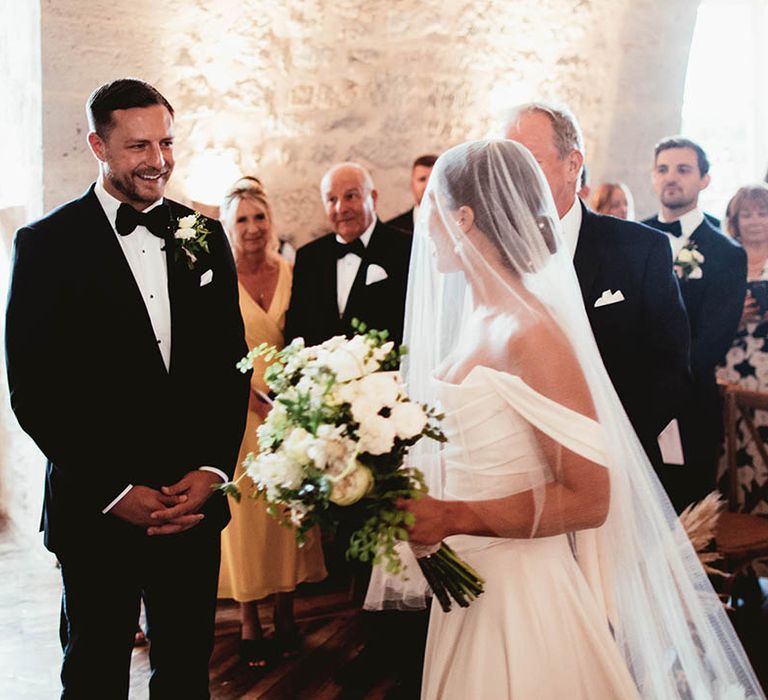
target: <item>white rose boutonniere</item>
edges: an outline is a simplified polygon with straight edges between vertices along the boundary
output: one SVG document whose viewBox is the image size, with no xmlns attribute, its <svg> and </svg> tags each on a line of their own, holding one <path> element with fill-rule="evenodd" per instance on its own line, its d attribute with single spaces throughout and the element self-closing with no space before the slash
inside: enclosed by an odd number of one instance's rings
<svg viewBox="0 0 768 700">
<path fill-rule="evenodd" d="M 208 243 L 206 239 L 210 232 L 204 219 L 200 214 L 194 213 L 178 219 L 176 228 L 174 232 L 175 254 L 177 259 L 184 256 L 188 269 L 193 269 L 201 253 L 209 253 Z"/>
<path fill-rule="evenodd" d="M 694 242 L 688 241 L 686 245 L 679 251 L 674 261 L 674 270 L 677 276 L 680 280 L 697 279 L 701 279 L 703 276 L 702 264 L 705 259 L 698 249 Z"/>
</svg>

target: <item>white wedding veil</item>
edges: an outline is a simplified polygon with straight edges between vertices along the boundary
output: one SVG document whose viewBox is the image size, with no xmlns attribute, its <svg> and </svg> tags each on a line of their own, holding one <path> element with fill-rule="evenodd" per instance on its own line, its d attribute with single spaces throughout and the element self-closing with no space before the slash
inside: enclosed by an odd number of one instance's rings
<svg viewBox="0 0 768 700">
<path fill-rule="evenodd" d="M 437 160 L 422 203 L 414 235 L 406 309 L 404 378 L 412 399 L 434 405 L 440 403 L 440 380 L 458 384 L 477 366 L 485 367 L 502 396 L 515 381 L 532 397 L 514 408 L 558 449 L 545 453 L 551 464 L 551 482 L 530 482 L 530 518 L 522 528 L 519 514 L 478 507 L 478 516 L 488 519 L 488 530 L 498 537 L 528 538 L 568 533 L 579 565 L 642 698 L 764 698 L 736 635 L 632 428 L 606 372 L 588 322 L 572 260 L 560 237 L 558 217 L 542 172 L 526 148 L 507 140 L 480 140 L 453 147 Z M 588 506 L 576 513 L 571 505 L 559 460 L 565 453 L 608 472 L 610 497 L 603 523 L 592 526 Z M 427 587 L 416 565 L 409 565 L 406 581 L 375 567 L 365 605 L 367 609 L 424 607 Z M 424 470 L 432 497 L 444 497 L 446 446 L 424 438 L 411 449 L 407 462 Z M 538 411 L 542 403 L 555 411 Z"/>
</svg>

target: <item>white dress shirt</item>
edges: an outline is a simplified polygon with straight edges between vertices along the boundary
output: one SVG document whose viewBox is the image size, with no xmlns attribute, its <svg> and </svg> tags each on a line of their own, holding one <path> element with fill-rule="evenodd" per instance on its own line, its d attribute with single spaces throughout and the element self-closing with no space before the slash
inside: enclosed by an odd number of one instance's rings
<svg viewBox="0 0 768 700">
<path fill-rule="evenodd" d="M 361 257 L 354 253 L 350 253 L 345 256 L 337 260 L 337 304 L 340 317 L 343 316 L 353 284 L 362 261 Z M 374 216 L 374 220 L 366 230 L 360 237 L 361 242 L 367 248 L 373 231 L 378 220 Z M 336 235 L 336 241 L 342 244 L 346 244 L 346 241 L 338 235 Z"/>
<path fill-rule="evenodd" d="M 164 240 L 153 235 L 144 226 L 138 226 L 130 235 L 122 236 L 117 233 L 116 226 L 117 212 L 121 202 L 106 191 L 100 177 L 95 184 L 95 194 L 104 211 L 118 241 L 139 289 L 147 310 L 153 330 L 166 370 L 170 368 L 171 336 L 171 314 Z M 106 513 L 126 495 L 133 485 L 129 484 L 118 496 L 103 509 L 101 513 Z M 214 472 L 225 482 L 229 479 L 224 472 L 213 467 L 204 466 L 199 469 Z M 143 210 L 143 214 L 163 203 L 162 198 Z"/>
<path fill-rule="evenodd" d="M 582 221 L 582 211 L 579 198 L 575 197 L 571 207 L 561 220 L 561 233 L 565 244 L 573 259 L 578 241 L 579 233 Z"/>
<path fill-rule="evenodd" d="M 700 207 L 696 207 L 685 214 L 678 219 L 680 224 L 682 233 L 680 237 L 676 237 L 669 233 L 663 232 L 669 239 L 672 251 L 673 260 L 675 260 L 680 251 L 688 242 L 690 237 L 693 233 L 701 224 L 704 220 L 704 215 Z M 658 215 L 658 220 L 663 223 L 672 223 L 664 218 L 660 211 Z"/>
</svg>

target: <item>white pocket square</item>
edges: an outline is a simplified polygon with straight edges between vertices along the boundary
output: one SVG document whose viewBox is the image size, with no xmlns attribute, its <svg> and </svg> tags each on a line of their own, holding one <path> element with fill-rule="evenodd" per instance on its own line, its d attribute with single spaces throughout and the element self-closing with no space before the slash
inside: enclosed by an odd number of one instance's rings
<svg viewBox="0 0 768 700">
<path fill-rule="evenodd" d="M 609 289 L 603 292 L 599 298 L 595 301 L 594 306 L 596 308 L 607 305 L 618 303 L 624 301 L 624 294 L 619 290 L 613 292 Z"/>
<path fill-rule="evenodd" d="M 366 286 L 384 280 L 388 278 L 386 271 L 380 266 L 376 264 L 370 264 L 367 269 L 366 276 Z"/>
<path fill-rule="evenodd" d="M 202 274 L 200 278 L 200 287 L 204 286 L 208 284 L 212 281 L 213 277 L 213 270 L 209 269 Z"/>
</svg>

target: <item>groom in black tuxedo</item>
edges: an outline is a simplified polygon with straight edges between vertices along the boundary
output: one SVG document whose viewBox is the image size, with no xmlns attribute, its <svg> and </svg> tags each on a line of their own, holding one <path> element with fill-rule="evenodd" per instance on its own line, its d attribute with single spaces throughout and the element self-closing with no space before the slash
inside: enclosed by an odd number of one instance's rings
<svg viewBox="0 0 768 700">
<path fill-rule="evenodd" d="M 669 246 L 664 236 L 643 225 L 593 213 L 576 196 L 583 164 L 583 138 L 577 120 L 567 108 L 543 103 L 532 103 L 517 107 L 509 114 L 505 135 L 527 147 L 540 165 L 549 184 L 562 226 L 563 239 L 573 258 L 587 314 L 606 369 L 631 422 L 653 465 L 659 472 L 662 463 L 657 437 L 679 412 L 689 381 L 689 333 L 685 310 L 673 272 Z"/>
<path fill-rule="evenodd" d="M 178 220 L 194 212 L 163 197 L 173 166 L 173 108 L 155 88 L 137 79 L 120 79 L 97 88 L 88 101 L 89 145 L 99 164 L 99 178 L 84 195 L 19 230 L 15 239 L 6 328 L 7 365 L 12 405 L 20 424 L 47 457 L 43 525 L 46 545 L 60 560 L 62 576 L 63 698 L 127 698 L 132 644 L 143 597 L 149 626 L 152 698 L 208 698 L 208 661 L 212 648 L 221 530 L 230 517 L 225 499 L 210 488 L 231 477 L 244 427 L 249 380 L 234 365 L 246 353 L 233 260 L 220 224 L 200 216 L 199 223 L 209 229 L 206 252 L 188 227 L 180 239 Z"/>
<path fill-rule="evenodd" d="M 389 331 L 391 338 L 398 343 L 402 342 L 405 300 L 411 241 L 411 236 L 378 221 L 375 210 L 377 193 L 370 175 L 366 169 L 356 163 L 339 163 L 327 171 L 321 182 L 321 195 L 332 232 L 302 247 L 296 257 L 290 306 L 287 313 L 285 333 L 286 343 L 300 335 L 308 346 L 320 343 L 336 335 L 352 334 L 351 320 L 357 318 L 371 328 Z"/>
<path fill-rule="evenodd" d="M 675 490 L 689 502 L 700 499 L 715 488 L 716 468 L 722 437 L 722 407 L 716 383 L 715 368 L 730 348 L 741 318 L 746 291 L 746 254 L 738 243 L 723 235 L 698 205 L 699 193 L 710 184 L 709 162 L 704 150 L 693 141 L 680 137 L 663 139 L 655 146 L 652 184 L 660 202 L 660 214 L 643 222 L 665 233 L 676 259 L 684 248 L 695 248 L 704 258 L 697 273 L 687 274 L 681 270 L 680 284 L 689 319 L 691 332 L 691 364 L 693 379 L 690 397 L 680 423 L 685 467 L 667 466 L 668 479 L 674 480 Z"/>
</svg>

